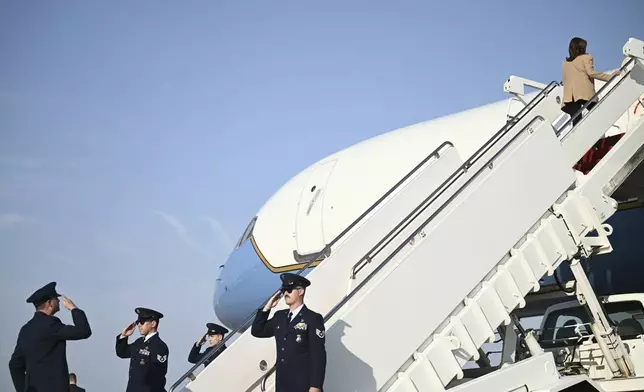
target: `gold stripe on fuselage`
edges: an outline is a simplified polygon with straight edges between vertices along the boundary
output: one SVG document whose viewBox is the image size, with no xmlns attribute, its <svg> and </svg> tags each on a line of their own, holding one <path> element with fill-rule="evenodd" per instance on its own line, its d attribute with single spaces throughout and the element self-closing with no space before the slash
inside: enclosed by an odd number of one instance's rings
<svg viewBox="0 0 644 392">
<path fill-rule="evenodd" d="M 307 263 L 300 263 L 279 267 L 275 267 L 270 264 L 257 245 L 254 239 L 254 235 L 250 235 L 250 240 L 254 250 L 257 255 L 266 267 L 272 272 L 277 273 L 289 272 L 302 269 Z M 317 266 L 321 261 L 314 261 L 309 267 L 309 268 Z"/>
<path fill-rule="evenodd" d="M 262 262 L 271 272 L 276 273 L 280 273 L 289 272 L 302 269 L 307 263 L 299 263 L 285 266 L 277 267 L 272 266 L 263 254 L 259 248 L 255 240 L 253 235 L 251 233 L 250 241 L 256 254 Z M 640 201 L 636 199 L 637 200 L 628 201 L 619 203 L 618 206 L 617 211 L 623 211 L 638 208 L 644 207 L 644 202 Z M 314 267 L 320 264 L 321 260 L 311 263 L 310 268 Z"/>
</svg>

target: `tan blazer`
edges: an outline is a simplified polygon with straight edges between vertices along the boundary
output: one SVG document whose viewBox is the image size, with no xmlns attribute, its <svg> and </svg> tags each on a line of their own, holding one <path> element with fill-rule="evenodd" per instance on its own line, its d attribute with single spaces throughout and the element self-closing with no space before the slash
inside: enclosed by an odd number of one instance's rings
<svg viewBox="0 0 644 392">
<path fill-rule="evenodd" d="M 562 70 L 562 79 L 564 90 L 563 103 L 566 103 L 578 100 L 588 100 L 596 93 L 593 79 L 597 79 L 607 81 L 611 78 L 611 75 L 597 71 L 594 68 L 592 55 L 588 54 L 584 54 L 577 57 L 571 62 L 564 60 Z"/>
</svg>

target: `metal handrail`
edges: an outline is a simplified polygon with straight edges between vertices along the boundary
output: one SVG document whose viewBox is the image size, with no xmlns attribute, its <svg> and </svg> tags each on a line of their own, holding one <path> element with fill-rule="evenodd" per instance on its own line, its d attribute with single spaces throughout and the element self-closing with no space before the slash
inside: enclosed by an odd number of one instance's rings
<svg viewBox="0 0 644 392">
<path fill-rule="evenodd" d="M 355 264 L 352 269 L 351 278 L 355 278 L 356 274 L 363 268 L 360 264 L 366 261 L 365 265 L 369 263 L 371 259 L 368 255 L 375 249 L 379 247 L 392 233 L 398 226 L 392 230 L 380 241 L 362 258 Z M 424 159 L 414 168 L 410 174 L 417 171 L 419 169 L 432 158 L 440 158 L 440 151 L 446 146 L 453 146 L 452 142 L 445 141 L 429 155 Z M 402 179 L 404 180 L 410 177 L 409 175 Z"/>
<path fill-rule="evenodd" d="M 426 157 L 391 188 L 339 234 L 322 250 L 309 260 L 296 274 L 299 275 L 320 257 L 324 255 L 334 245 L 389 196 L 410 177 L 430 159 L 437 154 L 440 150 L 446 146 L 454 146 L 451 142 L 447 141 L 442 143 L 439 147 Z M 188 378 L 194 381 L 194 371 L 213 355 L 219 347 L 225 344 L 233 336 L 250 325 L 255 316 L 255 311 L 249 315 L 249 316 L 241 325 L 229 333 L 221 342 L 216 345 L 214 349 L 207 353 L 194 365 L 185 373 L 170 387 L 169 392 L 173 392 L 176 388 Z M 269 296 L 263 303 L 267 302 L 270 298 Z"/>
<path fill-rule="evenodd" d="M 406 224 L 408 225 L 450 187 L 454 182 L 480 159 L 500 139 L 508 133 L 519 121 L 551 92 L 559 83 L 553 81 L 528 103 L 516 116 L 517 122 L 507 123 L 481 147 L 449 177 L 394 228 L 384 237 L 388 237 L 393 233 L 406 221 L 420 209 L 428 200 L 432 200 Z M 432 220 L 457 196 L 494 160 L 519 136 L 533 125 L 536 120 L 544 120 L 542 116 L 537 116 L 526 125 L 510 140 L 484 165 L 425 221 L 363 280 L 348 294 L 339 301 L 323 318 L 326 323 L 333 316 L 392 259 L 403 249 L 405 245 L 423 229 Z M 265 391 L 265 384 L 267 379 L 275 370 L 275 364 L 260 380 L 255 381 L 260 383 L 261 390 Z M 369 253 L 379 246 L 377 244 Z"/>
<path fill-rule="evenodd" d="M 624 64 L 620 69 L 621 73 L 613 76 L 585 103 L 555 132 L 558 137 L 564 129 L 578 117 L 582 114 L 583 110 L 592 104 L 596 105 L 587 112 L 591 113 L 609 94 L 609 93 L 619 86 L 623 81 L 632 71 L 624 72 L 622 71 L 637 59 L 631 56 L 631 59 Z M 599 99 L 599 95 L 609 88 L 612 81 L 618 78 L 621 79 L 610 88 L 610 91 Z M 572 134 L 572 130 L 564 136 L 564 140 L 570 135 Z"/>
<path fill-rule="evenodd" d="M 409 214 L 401 221 L 396 226 L 354 265 L 352 269 L 351 278 L 354 279 L 359 271 L 366 265 L 383 249 L 419 215 L 429 206 L 425 204 L 435 195 L 432 193 L 424 200 Z M 552 82 L 547 86 L 516 115 L 516 120 L 511 123 L 507 123 L 487 142 L 472 155 L 475 156 L 488 146 L 490 142 L 498 136 L 504 134 L 526 115 L 525 114 L 535 106 L 538 100 L 540 102 L 542 98 L 546 96 L 549 92 L 557 86 L 557 82 Z M 470 158 L 470 167 L 473 162 Z M 463 166 L 468 165 L 467 161 Z M 377 252 L 374 251 L 379 248 Z M 445 184 L 444 182 L 441 186 Z"/>
<path fill-rule="evenodd" d="M 420 233 L 430 221 L 434 219 L 437 215 L 443 211 L 447 205 L 453 201 L 455 197 L 459 195 L 462 191 L 488 167 L 489 163 L 495 159 L 519 136 L 527 129 L 531 127 L 536 120 L 544 121 L 543 117 L 537 116 L 516 135 L 484 165 L 429 217 L 422 223 L 422 225 L 406 238 L 392 253 L 346 296 L 325 316 L 325 322 L 332 316 L 363 286 L 386 264 L 404 248 L 408 241 Z M 446 182 L 443 182 L 444 188 L 440 190 L 440 195 L 438 189 L 431 194 L 432 199 L 428 205 L 430 205 L 449 188 L 449 186 L 456 181 L 451 181 L 450 184 L 444 185 L 454 177 L 459 177 L 468 171 L 462 166 L 454 172 Z"/>
</svg>

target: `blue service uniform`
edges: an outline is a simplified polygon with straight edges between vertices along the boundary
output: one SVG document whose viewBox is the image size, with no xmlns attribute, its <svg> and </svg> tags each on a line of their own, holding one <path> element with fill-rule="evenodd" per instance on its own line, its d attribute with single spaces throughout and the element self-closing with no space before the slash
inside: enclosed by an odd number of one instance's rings
<svg viewBox="0 0 644 392">
<path fill-rule="evenodd" d="M 226 348 L 225 344 L 212 346 L 207 347 L 202 354 L 200 351 L 201 345 L 195 343 L 192 348 L 189 354 L 188 359 L 189 362 L 195 364 L 199 362 L 203 357 L 209 355 L 213 349 L 217 350 L 209 358 L 204 361 L 204 367 L 206 367 L 220 355 Z M 221 325 L 214 323 L 206 323 L 207 332 L 203 339 L 207 336 L 221 335 L 223 340 L 224 335 L 230 331 L 227 328 Z"/>
<path fill-rule="evenodd" d="M 205 349 L 203 353 L 200 352 L 201 346 L 194 344 L 189 354 L 188 359 L 189 363 L 195 364 L 199 362 L 202 358 L 208 354 L 214 349 L 217 351 L 204 361 L 204 367 L 206 367 L 220 355 L 226 348 L 225 343 L 217 348 L 217 345 L 208 347 Z"/>
<path fill-rule="evenodd" d="M 91 335 L 91 330 L 87 317 L 82 310 L 75 308 L 71 312 L 74 325 L 66 325 L 57 317 L 36 311 L 32 318 L 21 329 L 18 335 L 16 346 L 9 362 L 9 370 L 16 392 L 69 392 L 69 374 L 66 356 L 66 341 L 88 339 Z M 38 290 L 28 298 L 27 302 L 36 305 L 59 296 L 55 289 L 56 282 L 51 282 Z"/>
<path fill-rule="evenodd" d="M 310 387 L 322 389 L 325 375 L 326 363 L 325 336 L 324 321 L 322 315 L 303 306 L 290 323 L 288 319 L 289 310 L 278 310 L 269 321 L 268 316 L 270 312 L 259 309 L 252 325 L 251 334 L 256 337 L 262 338 L 275 337 L 277 350 L 276 367 L 276 392 L 308 392 Z"/>
<path fill-rule="evenodd" d="M 63 324 L 59 318 L 40 312 L 35 312 L 34 317 L 22 327 L 19 333 L 15 349 L 9 363 L 9 368 L 16 392 L 32 391 L 37 392 L 67 392 L 69 388 L 69 374 L 66 356 L 66 341 L 86 339 L 92 334 L 85 312 L 77 308 L 71 311 L 74 326 Z"/>
<path fill-rule="evenodd" d="M 156 333 L 146 341 L 142 336 L 129 345 L 127 337 L 123 337 L 119 334 L 116 339 L 116 353 L 119 358 L 130 358 L 129 377 L 126 392 L 166 392 L 165 388 L 169 351 L 167 346 Z"/>
</svg>

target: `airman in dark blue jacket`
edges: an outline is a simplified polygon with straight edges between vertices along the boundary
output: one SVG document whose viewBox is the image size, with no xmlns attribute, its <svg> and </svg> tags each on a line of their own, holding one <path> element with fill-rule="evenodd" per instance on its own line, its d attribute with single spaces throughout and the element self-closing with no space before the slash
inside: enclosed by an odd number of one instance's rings
<svg viewBox="0 0 644 392">
<path fill-rule="evenodd" d="M 217 348 L 215 348 L 223 339 L 225 334 L 228 333 L 228 329 L 220 325 L 213 323 L 206 323 L 207 333 L 198 340 L 193 346 L 189 354 L 188 359 L 189 362 L 195 364 L 199 362 L 203 357 L 208 355 L 214 348 L 216 351 L 204 361 L 204 367 L 206 367 L 222 353 L 226 349 L 226 345 L 224 344 Z M 205 349 L 203 353 L 200 353 L 201 346 L 205 343 L 206 337 L 208 340 L 209 346 Z"/>
<path fill-rule="evenodd" d="M 136 308 L 135 311 L 138 316 L 137 320 L 124 329 L 122 333 L 116 337 L 116 353 L 119 358 L 130 358 L 129 375 L 127 387 L 127 392 L 165 392 L 165 388 L 169 351 L 167 346 L 161 339 L 157 331 L 159 320 L 164 316 L 159 312 L 146 308 Z M 135 325 L 138 325 L 139 331 L 142 336 L 129 345 L 127 338 L 133 334 Z"/>
<path fill-rule="evenodd" d="M 63 305 L 71 312 L 74 325 L 66 325 L 53 315 L 60 310 L 60 295 L 56 291 L 56 282 L 51 282 L 33 293 L 26 301 L 35 305 L 36 311 L 32 319 L 27 322 L 20 330 L 15 348 L 9 363 L 9 369 L 16 392 L 32 391 L 69 392 L 69 373 L 66 355 L 66 341 L 88 339 L 91 335 L 91 330 L 85 313 L 66 297 L 62 296 Z"/>
<path fill-rule="evenodd" d="M 275 337 L 277 350 L 276 367 L 276 392 L 322 392 L 326 367 L 325 332 L 323 316 L 307 308 L 303 302 L 306 287 L 310 286 L 310 281 L 303 277 L 292 273 L 285 273 L 280 276 L 282 280 L 282 288 L 257 313 L 251 329 L 251 335 L 261 338 Z M 270 309 L 276 306 L 283 294 L 289 309 L 279 310 L 268 320 Z"/>
</svg>

